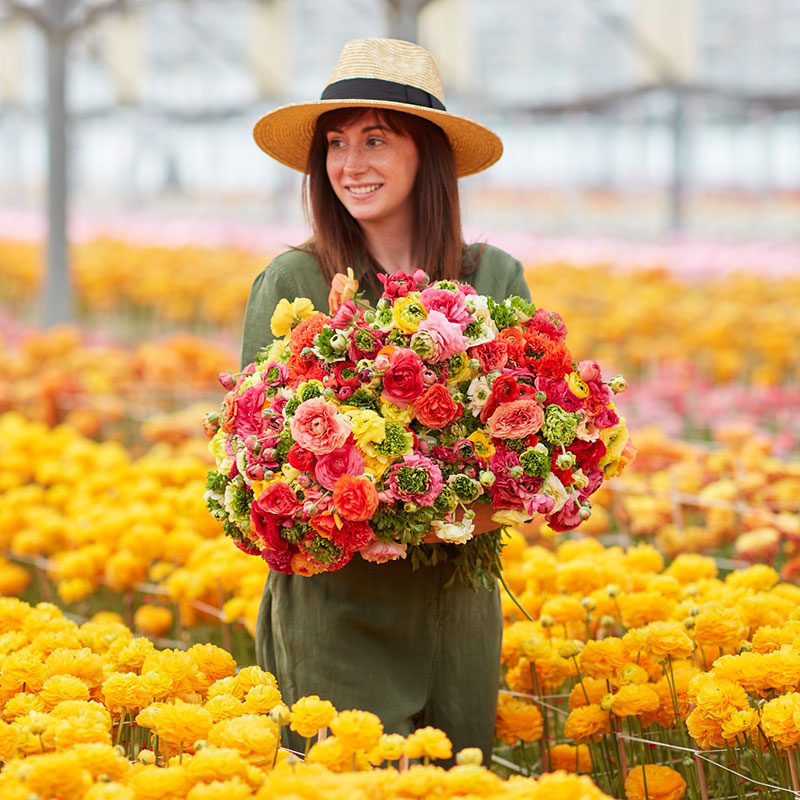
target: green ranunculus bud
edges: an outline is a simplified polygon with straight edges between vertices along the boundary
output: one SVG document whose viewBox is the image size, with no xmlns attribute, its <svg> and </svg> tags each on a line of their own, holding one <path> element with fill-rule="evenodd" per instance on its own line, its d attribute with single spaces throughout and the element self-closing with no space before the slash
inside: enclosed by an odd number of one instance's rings
<svg viewBox="0 0 800 800">
<path fill-rule="evenodd" d="M 557 455 L 556 464 L 559 469 L 564 470 L 571 469 L 574 465 L 576 461 L 576 456 L 572 453 L 564 453 Z"/>
<path fill-rule="evenodd" d="M 535 392 L 534 398 L 536 402 L 541 403 L 545 402 L 547 396 L 544 391 L 539 390 Z"/>
<path fill-rule="evenodd" d="M 340 353 L 345 351 L 349 346 L 349 339 L 347 335 L 341 331 L 338 331 L 332 335 L 330 341 L 330 345 L 333 350 Z"/>
<path fill-rule="evenodd" d="M 496 478 L 493 472 L 489 470 L 482 470 L 479 474 L 479 480 L 481 484 L 485 487 L 491 487 L 495 482 Z"/>
<path fill-rule="evenodd" d="M 608 383 L 610 389 L 616 394 L 626 391 L 627 387 L 627 381 L 623 375 L 618 375 L 610 379 Z"/>
</svg>

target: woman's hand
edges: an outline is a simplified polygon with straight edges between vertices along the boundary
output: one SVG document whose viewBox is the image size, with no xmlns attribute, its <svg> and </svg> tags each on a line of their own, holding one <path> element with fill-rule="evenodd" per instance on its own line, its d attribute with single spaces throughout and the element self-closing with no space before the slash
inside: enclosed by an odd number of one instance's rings
<svg viewBox="0 0 800 800">
<path fill-rule="evenodd" d="M 474 528 L 473 537 L 496 529 L 502 526 L 491 519 L 494 510 L 491 505 L 480 504 L 476 504 L 471 508 L 475 513 L 473 520 Z M 428 532 L 423 540 L 424 543 L 440 543 L 443 541 L 438 538 L 434 531 Z M 460 508 L 456 515 L 456 518 L 459 522 L 463 517 L 463 512 Z"/>
</svg>

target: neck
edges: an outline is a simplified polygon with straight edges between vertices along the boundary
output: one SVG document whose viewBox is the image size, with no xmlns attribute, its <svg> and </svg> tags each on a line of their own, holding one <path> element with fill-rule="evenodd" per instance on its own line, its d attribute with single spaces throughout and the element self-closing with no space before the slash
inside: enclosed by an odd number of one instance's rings
<svg viewBox="0 0 800 800">
<path fill-rule="evenodd" d="M 418 266 L 414 261 L 412 233 L 413 226 L 411 219 L 401 221 L 393 220 L 360 223 L 370 253 L 386 273 L 391 274 L 401 270 L 409 274 Z"/>
</svg>

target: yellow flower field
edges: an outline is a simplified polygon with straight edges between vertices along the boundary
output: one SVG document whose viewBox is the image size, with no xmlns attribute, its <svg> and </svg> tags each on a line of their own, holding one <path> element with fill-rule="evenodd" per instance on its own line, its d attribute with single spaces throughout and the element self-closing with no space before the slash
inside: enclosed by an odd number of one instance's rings
<svg viewBox="0 0 800 800">
<path fill-rule="evenodd" d="M 384 733 L 377 716 L 358 710 L 337 710 L 327 702 L 311 695 L 287 708 L 273 676 L 253 666 L 239 668 L 227 650 L 199 643 L 186 650 L 157 650 L 147 638 L 137 637 L 113 614 L 104 613 L 79 626 L 50 603 L 30 605 L 11 597 L 0 598 L 0 761 L 0 795 L 6 800 L 152 800 L 159 798 L 197 800 L 289 797 L 344 798 L 461 797 L 504 798 L 608 798 L 586 778 L 558 772 L 538 779 L 517 777 L 505 782 L 479 763 L 481 755 L 468 749 L 456 755 L 457 765 L 447 770 L 429 763 L 452 755 L 452 746 L 441 731 L 425 727 L 406 737 Z M 287 724 L 310 740 L 305 759 L 280 748 L 280 729 Z M 409 759 L 422 761 L 409 767 Z"/>
</svg>

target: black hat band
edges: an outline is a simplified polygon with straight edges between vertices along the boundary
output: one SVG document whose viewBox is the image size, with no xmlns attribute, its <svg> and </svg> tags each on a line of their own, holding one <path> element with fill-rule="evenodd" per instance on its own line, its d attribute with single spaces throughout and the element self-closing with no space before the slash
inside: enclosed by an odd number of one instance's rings
<svg viewBox="0 0 800 800">
<path fill-rule="evenodd" d="M 406 104 L 446 111 L 444 104 L 434 95 L 424 90 L 414 86 L 381 79 L 365 78 L 353 78 L 336 81 L 328 85 L 324 90 L 321 96 L 320 100 L 372 100 Z"/>
</svg>

